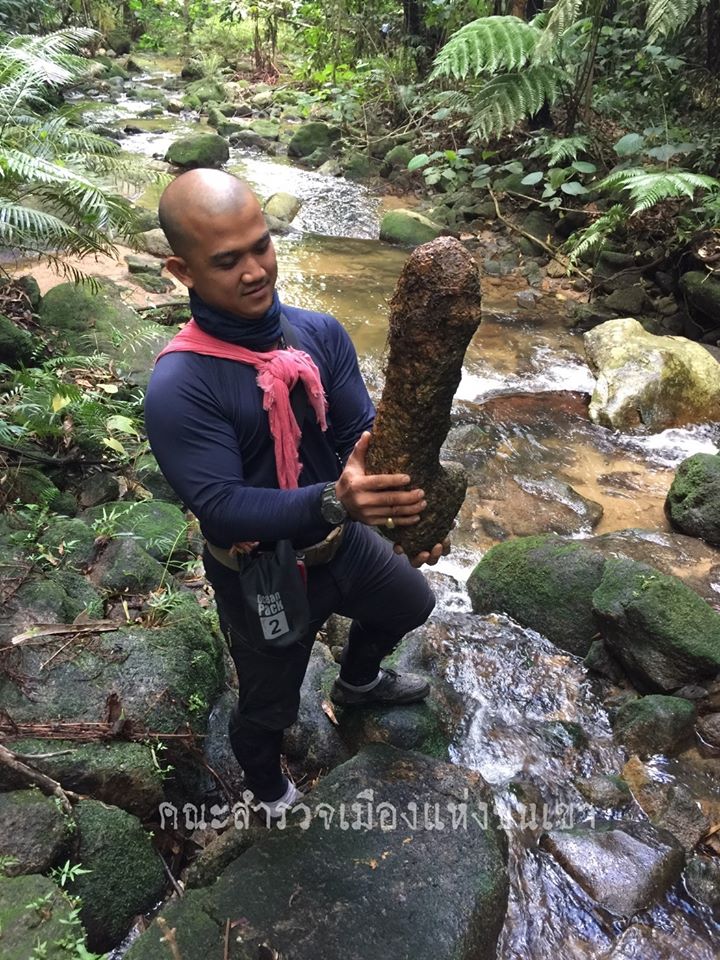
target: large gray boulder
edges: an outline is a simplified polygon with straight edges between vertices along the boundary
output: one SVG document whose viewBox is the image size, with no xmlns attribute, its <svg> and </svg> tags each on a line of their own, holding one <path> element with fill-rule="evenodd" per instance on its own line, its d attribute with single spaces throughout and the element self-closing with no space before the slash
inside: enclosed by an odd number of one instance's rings
<svg viewBox="0 0 720 960">
<path fill-rule="evenodd" d="M 307 811 L 301 808 L 289 817 L 297 822 L 287 830 L 273 830 L 225 869 L 213 886 L 188 892 L 182 901 L 168 902 L 159 913 L 174 930 L 182 960 L 207 960 L 221 957 L 226 920 L 242 920 L 233 929 L 233 958 L 244 960 L 280 955 L 299 960 L 342 957 L 346 960 L 374 960 L 378 957 L 404 957 L 425 960 L 492 960 L 507 907 L 506 839 L 490 811 L 485 829 L 485 810 L 491 810 L 491 793 L 477 773 L 415 754 L 376 744 L 336 769 L 307 798 Z M 157 960 L 161 931 L 156 923 L 132 945 L 126 960 Z M 436 803 L 445 828 L 433 828 Z M 467 825 L 462 818 L 462 804 L 467 803 Z M 453 830 L 452 809 L 460 816 Z M 414 823 L 414 804 L 420 812 Z"/>
<path fill-rule="evenodd" d="M 71 834 L 71 826 L 53 798 L 45 796 L 36 789 L 21 789 L 0 793 L 0 858 L 8 858 L 5 873 L 10 876 L 45 872 L 55 865 L 68 847 Z"/>
<path fill-rule="evenodd" d="M 437 238 L 442 233 L 444 228 L 419 212 L 408 210 L 398 209 L 386 213 L 382 219 L 380 229 L 380 239 L 391 243 L 409 247 L 421 245 Z"/>
<path fill-rule="evenodd" d="M 720 364 L 700 345 L 682 337 L 657 336 L 647 333 L 638 321 L 630 318 L 609 320 L 583 335 L 588 362 L 597 378 L 589 409 L 591 420 L 604 426 L 627 431 L 639 426 L 655 431 L 688 424 L 720 420 Z"/>
</svg>

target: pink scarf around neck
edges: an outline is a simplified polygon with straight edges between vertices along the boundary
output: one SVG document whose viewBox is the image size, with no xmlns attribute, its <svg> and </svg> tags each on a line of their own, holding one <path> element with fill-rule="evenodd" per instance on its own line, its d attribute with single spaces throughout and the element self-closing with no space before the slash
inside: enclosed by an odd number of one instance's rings
<svg viewBox="0 0 720 960">
<path fill-rule="evenodd" d="M 326 413 L 327 403 L 318 369 L 312 358 L 305 352 L 294 348 L 257 352 L 224 341 L 203 332 L 193 318 L 166 346 L 157 356 L 156 362 L 167 353 L 183 351 L 233 360 L 254 366 L 258 370 L 257 383 L 263 393 L 263 408 L 268 414 L 269 424 L 274 443 L 278 484 L 281 489 L 297 489 L 302 466 L 299 457 L 301 430 L 293 414 L 289 393 L 298 381 L 302 381 L 310 404 L 323 431 L 327 429 Z"/>
</svg>

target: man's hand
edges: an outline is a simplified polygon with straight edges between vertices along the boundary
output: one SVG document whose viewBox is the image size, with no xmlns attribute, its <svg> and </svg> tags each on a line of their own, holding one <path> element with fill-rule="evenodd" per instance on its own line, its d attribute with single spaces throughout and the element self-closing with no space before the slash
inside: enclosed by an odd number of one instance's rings
<svg viewBox="0 0 720 960">
<path fill-rule="evenodd" d="M 382 526 L 391 518 L 395 526 L 404 526 L 417 523 L 423 509 L 427 506 L 423 491 L 418 489 L 408 491 L 401 489 L 410 483 L 410 477 L 404 474 L 380 475 L 367 475 L 365 471 L 366 457 L 371 435 L 365 431 L 356 444 L 336 485 L 336 494 L 351 518 L 369 525 Z"/>
<path fill-rule="evenodd" d="M 431 551 L 424 551 L 420 553 L 415 557 L 410 559 L 410 562 L 413 567 L 419 567 L 424 564 L 431 565 L 435 565 L 441 557 L 449 554 L 451 549 L 451 544 L 448 537 L 443 542 L 434 546 Z M 395 544 L 393 551 L 399 555 L 405 552 L 400 544 Z"/>
</svg>

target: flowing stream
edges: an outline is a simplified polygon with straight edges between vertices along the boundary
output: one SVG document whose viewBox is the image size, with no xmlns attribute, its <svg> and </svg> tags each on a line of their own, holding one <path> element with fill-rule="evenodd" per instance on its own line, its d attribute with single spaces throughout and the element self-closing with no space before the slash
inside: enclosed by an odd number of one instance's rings
<svg viewBox="0 0 720 960">
<path fill-rule="evenodd" d="M 621 771 L 625 757 L 613 742 L 608 719 L 594 683 L 579 660 L 503 617 L 476 618 L 475 636 L 462 635 L 469 606 L 463 583 L 483 552 L 504 537 L 556 530 L 579 537 L 631 528 L 656 531 L 660 543 L 667 526 L 662 506 L 677 463 L 696 451 L 716 452 L 720 435 L 717 424 L 636 437 L 597 427 L 588 421 L 586 397 L 594 381 L 583 358 L 582 339 L 562 325 L 567 304 L 550 297 L 531 310 L 517 310 L 511 285 L 498 281 L 484 286 L 485 319 L 468 352 L 447 450 L 460 454 L 471 474 L 471 486 L 454 535 L 454 552 L 435 569 L 440 601 L 434 617 L 444 637 L 445 674 L 465 701 L 465 717 L 452 751 L 453 760 L 478 770 L 491 785 L 510 836 L 511 897 L 498 955 L 501 960 L 641 960 L 710 960 L 717 955 L 719 924 L 679 886 L 654 907 L 627 922 L 603 913 L 537 844 L 537 833 L 516 823 L 519 781 L 532 794 L 539 784 L 544 804 L 577 804 L 584 817 L 619 818 L 619 809 L 591 809 L 572 785 L 575 778 Z M 376 396 L 381 383 L 389 297 L 407 253 L 377 240 L 382 201 L 361 185 L 307 171 L 253 149 L 233 149 L 229 168 L 243 176 L 264 197 L 280 189 L 298 195 L 304 203 L 291 235 L 277 239 L 281 298 L 336 315 L 351 333 L 371 390 Z M 119 95 L 115 103 L 102 95 L 76 104 L 90 120 L 123 128 L 129 121 L 143 130 L 122 139 L 122 149 L 149 157 L 163 155 L 171 140 L 198 129 L 200 121 L 192 114 L 135 120 L 151 103 Z M 720 806 L 720 786 L 688 757 L 672 761 L 659 756 L 652 761 L 659 780 L 704 778 L 700 789 Z M 167 62 L 152 68 L 136 81 L 160 85 L 179 65 Z M 158 193 L 150 189 L 140 202 L 153 206 Z M 563 740 L 562 730 L 580 732 Z"/>
</svg>

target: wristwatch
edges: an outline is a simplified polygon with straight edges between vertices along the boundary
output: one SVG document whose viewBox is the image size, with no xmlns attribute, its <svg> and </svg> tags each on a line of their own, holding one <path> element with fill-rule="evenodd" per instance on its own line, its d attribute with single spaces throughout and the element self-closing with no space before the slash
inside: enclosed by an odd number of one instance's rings
<svg viewBox="0 0 720 960">
<path fill-rule="evenodd" d="M 346 509 L 337 497 L 334 482 L 329 482 L 322 491 L 321 500 L 321 513 L 326 522 L 336 526 L 342 523 L 347 518 L 348 514 Z"/>
</svg>

